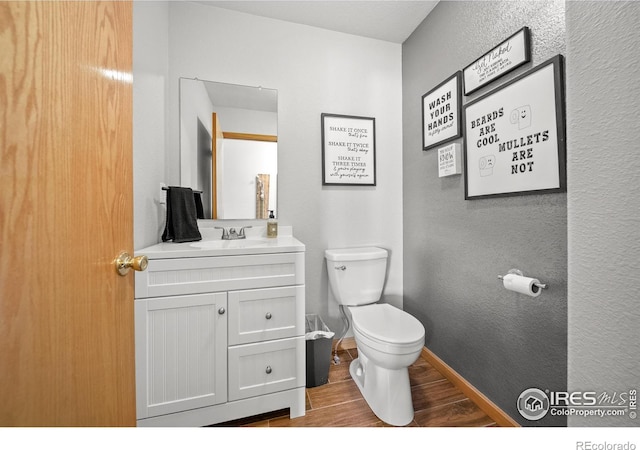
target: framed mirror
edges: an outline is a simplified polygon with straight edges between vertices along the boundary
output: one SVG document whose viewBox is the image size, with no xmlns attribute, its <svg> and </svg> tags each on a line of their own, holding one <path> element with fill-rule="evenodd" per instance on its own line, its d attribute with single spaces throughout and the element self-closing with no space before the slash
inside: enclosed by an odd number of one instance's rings
<svg viewBox="0 0 640 450">
<path fill-rule="evenodd" d="M 180 78 L 180 184 L 201 192 L 205 219 L 223 220 L 228 219 L 268 219 L 270 209 L 277 215 L 277 90 L 193 79 Z"/>
</svg>

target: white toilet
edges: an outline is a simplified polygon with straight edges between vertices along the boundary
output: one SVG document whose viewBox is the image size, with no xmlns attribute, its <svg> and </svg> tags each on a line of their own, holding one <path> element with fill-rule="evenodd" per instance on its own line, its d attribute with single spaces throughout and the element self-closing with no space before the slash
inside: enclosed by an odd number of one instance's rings
<svg viewBox="0 0 640 450">
<path fill-rule="evenodd" d="M 350 364 L 350 373 L 371 409 L 380 419 L 389 424 L 399 426 L 407 425 L 413 420 L 414 414 L 409 381 L 408 367 L 417 360 L 424 345 L 425 331 L 423 325 L 413 316 L 389 304 L 377 303 L 380 299 L 385 279 L 388 253 L 385 249 L 374 247 L 359 247 L 361 248 L 331 249 L 325 251 L 330 286 L 335 299 L 341 305 L 347 306 L 351 314 L 353 329 L 359 357 Z"/>
</svg>

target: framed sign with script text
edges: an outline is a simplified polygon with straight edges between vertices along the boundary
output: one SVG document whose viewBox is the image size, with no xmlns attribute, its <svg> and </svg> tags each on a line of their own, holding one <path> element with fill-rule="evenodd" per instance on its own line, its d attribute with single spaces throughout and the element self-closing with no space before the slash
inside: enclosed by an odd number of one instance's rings
<svg viewBox="0 0 640 450">
<path fill-rule="evenodd" d="M 462 96 L 461 77 L 461 72 L 459 71 L 433 89 L 422 96 L 422 122 L 423 150 L 428 150 L 448 141 L 461 137 L 461 100 Z"/>
<path fill-rule="evenodd" d="M 353 185 L 376 186 L 375 146 L 375 118 L 330 114 L 324 113 L 321 116 L 322 128 L 323 185 Z"/>
<path fill-rule="evenodd" d="M 494 80 L 512 71 L 531 60 L 530 45 L 530 31 L 528 27 L 523 28 L 463 69 L 464 87 L 464 94 L 468 95 Z"/>
<path fill-rule="evenodd" d="M 465 133 L 465 199 L 566 191 L 566 160 L 564 70 L 564 59 L 562 55 L 557 55 L 493 91 L 465 105 L 464 115 Z"/>
</svg>

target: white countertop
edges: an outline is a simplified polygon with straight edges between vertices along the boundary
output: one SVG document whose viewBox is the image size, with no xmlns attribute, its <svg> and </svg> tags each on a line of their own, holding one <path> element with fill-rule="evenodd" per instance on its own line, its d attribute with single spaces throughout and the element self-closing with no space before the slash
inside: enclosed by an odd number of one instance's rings
<svg viewBox="0 0 640 450">
<path fill-rule="evenodd" d="M 305 245 L 292 236 L 292 227 L 280 227 L 277 238 L 266 238 L 266 227 L 254 227 L 245 229 L 246 239 L 221 240 L 221 230 L 208 227 L 201 227 L 200 231 L 203 239 L 199 241 L 181 243 L 163 242 L 135 251 L 136 255 L 146 255 L 150 260 L 157 259 L 187 258 L 221 256 L 244 255 L 277 253 L 298 252 L 305 251 Z M 234 227 L 239 231 L 240 227 Z"/>
</svg>

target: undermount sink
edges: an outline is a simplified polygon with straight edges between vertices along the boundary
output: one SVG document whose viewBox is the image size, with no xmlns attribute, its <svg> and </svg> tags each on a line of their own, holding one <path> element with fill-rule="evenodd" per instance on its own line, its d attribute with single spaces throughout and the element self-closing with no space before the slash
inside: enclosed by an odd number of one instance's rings
<svg viewBox="0 0 640 450">
<path fill-rule="evenodd" d="M 200 241 L 190 244 L 191 247 L 203 249 L 221 249 L 244 248 L 259 247 L 268 244 L 267 239 L 257 238 L 246 238 L 248 239 L 218 240 L 212 240 Z"/>
</svg>

